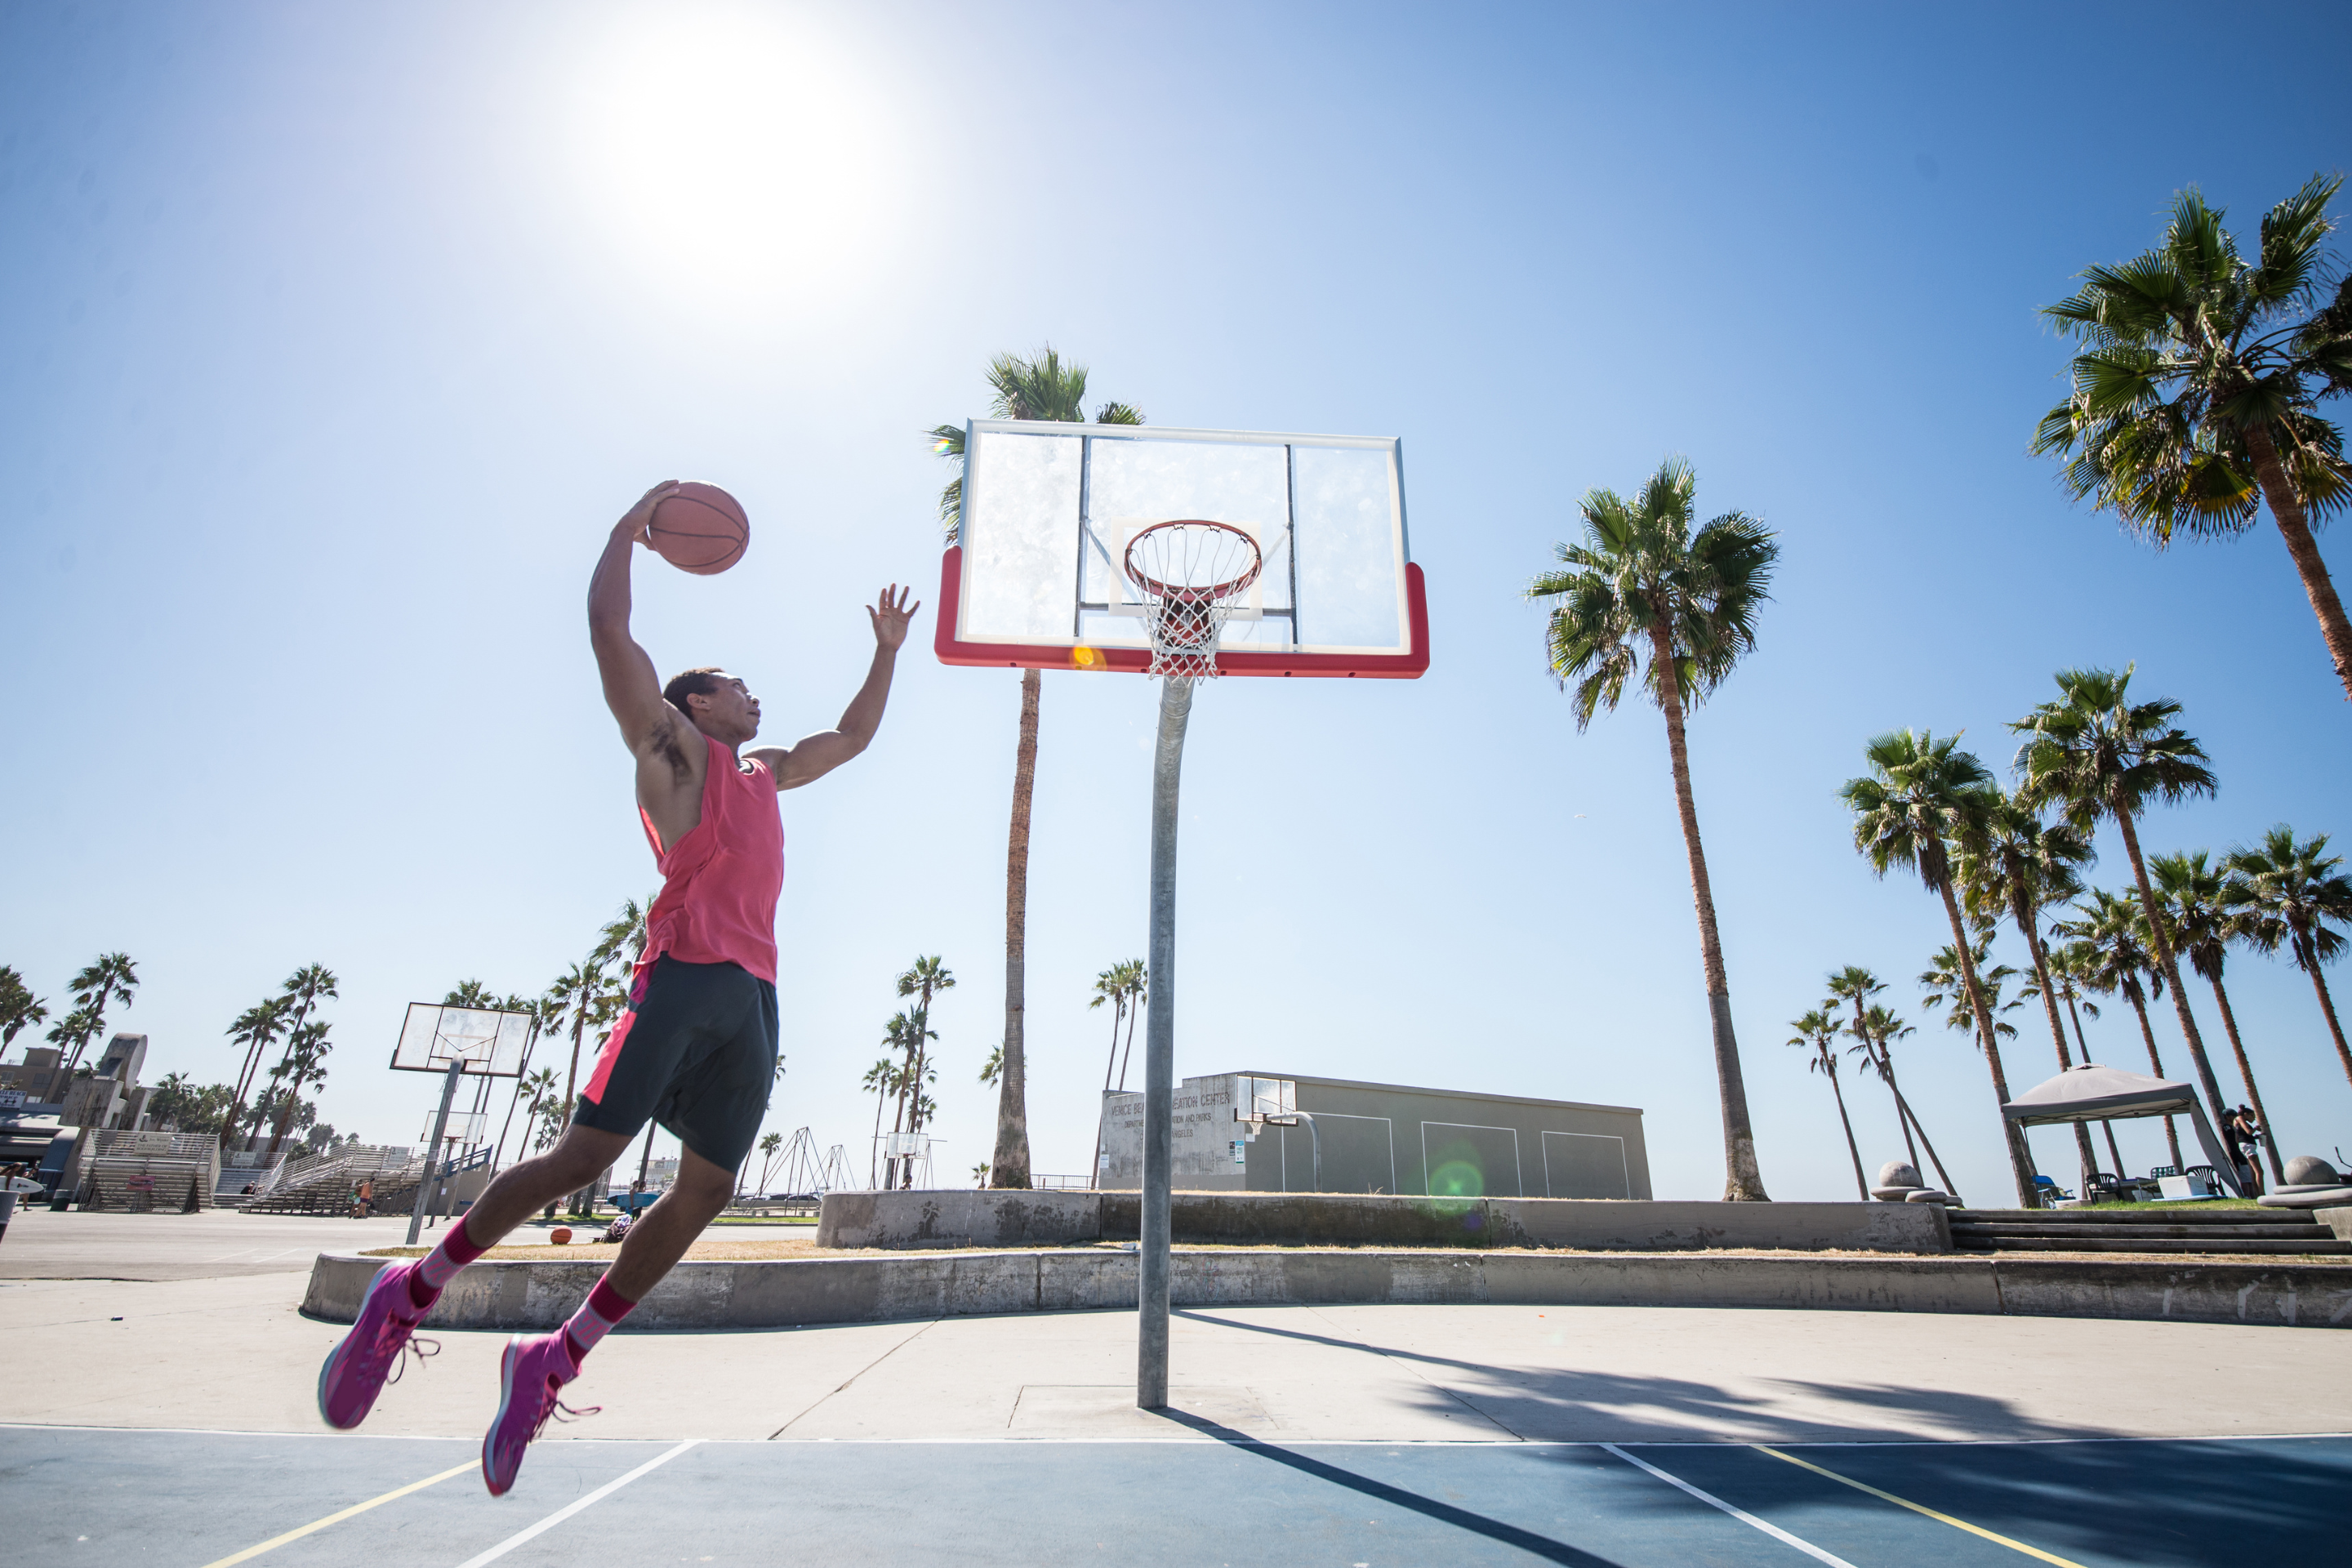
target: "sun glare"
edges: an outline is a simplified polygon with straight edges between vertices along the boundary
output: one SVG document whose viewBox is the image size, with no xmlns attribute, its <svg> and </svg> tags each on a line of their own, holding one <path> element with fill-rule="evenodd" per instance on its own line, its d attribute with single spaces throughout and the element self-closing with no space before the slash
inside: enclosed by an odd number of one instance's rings
<svg viewBox="0 0 2352 1568">
<path fill-rule="evenodd" d="M 584 60 L 578 79 L 583 181 L 599 223 L 677 300 L 770 316 L 796 310 L 811 285 L 840 286 L 871 268 L 892 213 L 890 117 L 876 85 L 835 43 L 801 22 L 746 6 L 649 6 L 628 16 Z"/>
</svg>

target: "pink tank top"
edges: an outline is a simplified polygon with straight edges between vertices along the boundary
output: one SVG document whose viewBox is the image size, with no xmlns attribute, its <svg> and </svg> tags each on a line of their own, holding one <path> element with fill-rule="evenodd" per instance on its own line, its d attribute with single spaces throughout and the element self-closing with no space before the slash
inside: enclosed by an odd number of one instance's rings
<svg viewBox="0 0 2352 1568">
<path fill-rule="evenodd" d="M 729 749 L 705 735 L 709 754 L 699 822 L 666 850 L 650 819 L 640 808 L 640 816 L 665 880 L 647 917 L 648 940 L 643 962 L 647 965 L 665 953 L 687 963 L 732 963 L 772 984 L 776 976 L 775 914 L 784 876 L 784 840 L 775 780 L 765 763 L 755 760 L 743 770 Z"/>
</svg>

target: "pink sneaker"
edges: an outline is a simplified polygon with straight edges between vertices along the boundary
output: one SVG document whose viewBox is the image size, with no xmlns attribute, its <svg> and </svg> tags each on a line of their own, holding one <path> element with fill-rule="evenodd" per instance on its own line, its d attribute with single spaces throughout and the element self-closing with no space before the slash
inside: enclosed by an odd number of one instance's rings
<svg viewBox="0 0 2352 1568">
<path fill-rule="evenodd" d="M 320 1416 L 332 1427 L 348 1430 L 362 1425 L 386 1381 L 396 1381 L 409 1352 L 421 1362 L 437 1352 L 437 1344 L 430 1341 L 411 1342 L 414 1331 L 425 1314 L 415 1308 L 410 1281 L 421 1260 L 410 1260 L 380 1268 L 370 1285 L 353 1325 L 322 1365 L 317 1389 Z"/>
<path fill-rule="evenodd" d="M 540 1435 L 550 1419 L 561 1420 L 595 1415 L 601 1407 L 575 1410 L 562 1404 L 557 1395 L 562 1386 L 579 1374 L 561 1329 L 550 1334 L 511 1337 L 501 1359 L 501 1404 L 483 1444 L 482 1468 L 487 1488 L 493 1496 L 504 1495 L 514 1483 L 527 1446 Z"/>
</svg>

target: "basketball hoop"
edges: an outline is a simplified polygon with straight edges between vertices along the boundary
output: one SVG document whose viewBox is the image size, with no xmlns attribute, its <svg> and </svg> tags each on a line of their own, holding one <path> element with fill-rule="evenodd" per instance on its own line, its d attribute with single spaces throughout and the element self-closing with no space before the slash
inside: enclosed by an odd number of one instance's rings
<svg viewBox="0 0 2352 1568">
<path fill-rule="evenodd" d="M 1215 655 L 1220 637 L 1238 598 L 1256 582 L 1264 563 L 1257 542 L 1239 526 L 1203 520 L 1185 519 L 1157 523 L 1138 532 L 1126 548 L 1124 564 L 1127 576 L 1143 593 L 1152 658 L 1147 674 L 1185 681 L 1217 676 Z"/>
</svg>

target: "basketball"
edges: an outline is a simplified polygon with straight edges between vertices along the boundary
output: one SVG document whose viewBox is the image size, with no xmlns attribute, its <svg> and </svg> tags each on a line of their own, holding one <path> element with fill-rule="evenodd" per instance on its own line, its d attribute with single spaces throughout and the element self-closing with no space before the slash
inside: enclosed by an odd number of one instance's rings
<svg viewBox="0 0 2352 1568">
<path fill-rule="evenodd" d="M 694 574 L 714 574 L 729 569 L 740 559 L 748 545 L 748 519 L 741 506 L 727 491 L 708 483 L 684 482 L 656 503 L 647 525 L 647 542 L 671 564 Z"/>
</svg>

